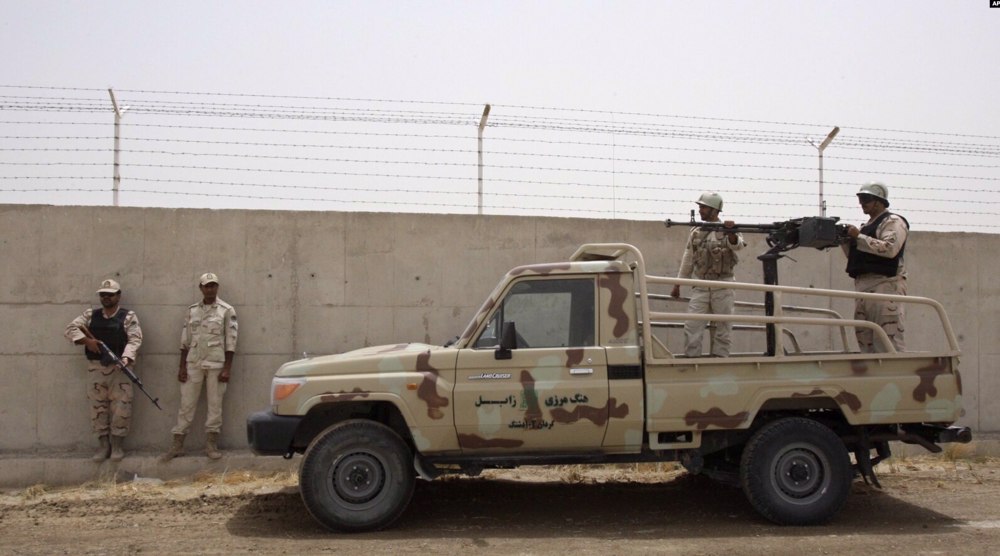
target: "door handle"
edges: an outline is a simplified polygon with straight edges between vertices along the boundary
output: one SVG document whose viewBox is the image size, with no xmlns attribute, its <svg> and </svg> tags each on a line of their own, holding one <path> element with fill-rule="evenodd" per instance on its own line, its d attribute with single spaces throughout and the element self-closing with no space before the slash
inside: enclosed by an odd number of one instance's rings
<svg viewBox="0 0 1000 556">
<path fill-rule="evenodd" d="M 570 375 L 592 375 L 594 372 L 593 368 L 570 368 Z"/>
</svg>

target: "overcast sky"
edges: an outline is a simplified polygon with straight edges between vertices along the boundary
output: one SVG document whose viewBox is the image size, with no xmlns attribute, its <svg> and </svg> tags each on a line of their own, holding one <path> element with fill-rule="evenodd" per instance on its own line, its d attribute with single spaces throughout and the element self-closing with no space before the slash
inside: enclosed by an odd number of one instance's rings
<svg viewBox="0 0 1000 556">
<path fill-rule="evenodd" d="M 1 37 L 3 81 L 16 84 L 341 96 L 519 104 L 728 117 L 976 133 L 997 133 L 1000 111 L 996 96 L 1000 63 L 1000 9 L 988 9 L 988 0 L 842 1 L 572 1 L 412 2 L 396 1 L 184 2 L 65 2 L 4 0 Z"/>
<path fill-rule="evenodd" d="M 835 1 L 505 1 L 423 2 L 385 1 L 189 2 L 67 2 L 2 0 L 0 79 L 4 85 L 243 93 L 524 105 L 901 130 L 981 136 L 996 144 L 1000 135 L 1000 9 L 989 9 L 989 0 Z"/>
</svg>

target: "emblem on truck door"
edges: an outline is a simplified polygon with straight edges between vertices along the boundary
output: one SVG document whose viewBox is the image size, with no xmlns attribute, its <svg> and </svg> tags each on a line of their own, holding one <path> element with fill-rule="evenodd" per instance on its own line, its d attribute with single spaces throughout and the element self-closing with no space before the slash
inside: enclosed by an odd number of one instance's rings
<svg viewBox="0 0 1000 556">
<path fill-rule="evenodd" d="M 510 373 L 482 373 L 478 375 L 472 375 L 468 377 L 468 380 L 488 380 L 499 379 L 503 380 L 510 379 L 513 375 Z"/>
</svg>

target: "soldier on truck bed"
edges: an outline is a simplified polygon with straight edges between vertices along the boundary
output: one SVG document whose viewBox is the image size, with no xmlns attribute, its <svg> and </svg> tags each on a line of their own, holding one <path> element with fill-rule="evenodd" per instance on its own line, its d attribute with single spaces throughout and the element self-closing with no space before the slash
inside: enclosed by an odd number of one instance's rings
<svg viewBox="0 0 1000 556">
<path fill-rule="evenodd" d="M 857 194 L 862 210 L 870 218 L 860 229 L 852 225 L 848 227 L 848 235 L 853 239 L 842 247 L 848 258 L 847 272 L 855 281 L 855 288 L 857 292 L 906 295 L 906 275 L 903 257 L 909 228 L 907 220 L 901 216 L 887 211 L 889 204 L 887 186 L 878 182 L 869 182 L 862 186 Z M 856 303 L 855 318 L 872 322 L 881 326 L 897 351 L 904 351 L 904 304 L 890 301 L 857 299 Z M 856 335 L 860 350 L 864 353 L 888 351 L 883 347 L 875 345 L 873 332 L 869 329 L 857 328 Z"/>
<path fill-rule="evenodd" d="M 739 260 L 737 252 L 746 246 L 741 233 L 705 230 L 696 227 L 692 229 L 687 241 L 678 275 L 679 279 L 694 277 L 701 280 L 734 281 L 734 269 Z M 734 307 L 734 291 L 725 287 L 716 288 L 694 287 L 687 312 L 701 314 L 732 314 Z M 702 339 L 708 320 L 693 320 L 685 322 L 685 356 L 702 357 Z M 722 197 L 716 193 L 703 193 L 696 202 L 702 222 L 718 222 L 723 203 Z M 728 357 L 731 343 L 730 334 L 732 326 L 731 322 L 715 322 L 711 347 L 711 356 Z M 670 294 L 676 298 L 680 296 L 680 285 L 675 285 Z M 734 221 L 726 220 L 723 226 L 732 227 Z"/>
</svg>

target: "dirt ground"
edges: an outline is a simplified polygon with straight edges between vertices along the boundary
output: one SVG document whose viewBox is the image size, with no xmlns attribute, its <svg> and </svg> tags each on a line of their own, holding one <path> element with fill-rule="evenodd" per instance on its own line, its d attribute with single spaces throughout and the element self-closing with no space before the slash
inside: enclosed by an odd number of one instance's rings
<svg viewBox="0 0 1000 556">
<path fill-rule="evenodd" d="M 376 533 L 337 536 L 320 528 L 305 511 L 292 475 L 264 476 L 244 472 L 206 476 L 192 482 L 165 483 L 145 479 L 121 484 L 95 484 L 69 489 L 33 488 L 0 492 L 0 553 L 17 554 L 226 554 L 405 553 L 600 554 L 649 553 L 684 554 L 875 554 L 879 553 L 936 554 L 995 554 L 1000 546 L 1000 458 L 958 459 L 925 456 L 891 460 L 878 466 L 883 490 L 856 481 L 844 511 L 830 524 L 812 527 L 779 527 L 764 520 L 752 510 L 741 491 L 677 470 L 672 464 L 628 466 L 522 468 L 510 471 L 486 472 L 480 477 L 419 481 L 411 506 L 392 529 Z"/>
</svg>

